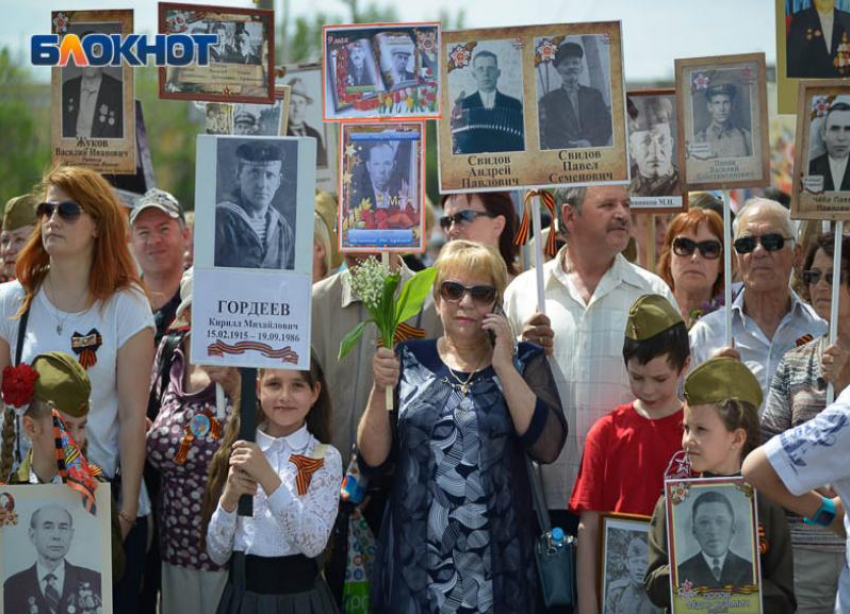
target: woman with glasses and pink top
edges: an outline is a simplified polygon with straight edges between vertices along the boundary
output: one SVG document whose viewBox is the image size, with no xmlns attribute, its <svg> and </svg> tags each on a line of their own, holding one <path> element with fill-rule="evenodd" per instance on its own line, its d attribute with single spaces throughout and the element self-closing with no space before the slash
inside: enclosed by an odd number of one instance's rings
<svg viewBox="0 0 850 614">
<path fill-rule="evenodd" d="M 372 582 L 372 612 L 385 613 L 408 611 L 535 613 L 538 605 L 537 572 L 533 556 L 534 536 L 530 486 L 526 468 L 526 456 L 545 464 L 556 460 L 565 442 L 567 427 L 553 377 L 541 347 L 519 342 L 499 308 L 508 277 L 504 261 L 495 248 L 459 239 L 445 245 L 436 263 L 434 298 L 445 332 L 441 338 L 400 343 L 394 350 L 379 348 L 373 360 L 374 383 L 369 402 L 357 431 L 361 470 L 367 475 L 386 473 L 393 467 L 388 507 L 383 519 Z M 396 412 L 387 412 L 385 389 L 394 390 Z"/>
</svg>

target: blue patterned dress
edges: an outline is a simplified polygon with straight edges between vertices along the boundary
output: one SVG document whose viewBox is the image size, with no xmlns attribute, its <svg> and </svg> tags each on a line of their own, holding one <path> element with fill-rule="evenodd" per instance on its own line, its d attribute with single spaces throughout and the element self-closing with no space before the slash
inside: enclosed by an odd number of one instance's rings
<svg viewBox="0 0 850 614">
<path fill-rule="evenodd" d="M 401 377 L 397 390 L 398 417 L 390 456 L 381 467 L 360 466 L 366 475 L 394 470 L 388 506 L 381 530 L 372 583 L 372 612 L 399 614 L 453 613 L 464 614 L 530 614 L 537 611 L 538 585 L 532 545 L 536 529 L 524 454 L 547 463 L 557 458 L 566 438 L 567 428 L 551 371 L 540 347 L 520 343 L 515 364 L 538 398 L 530 426 L 521 437 L 516 433 L 498 377 L 491 366 L 473 375 L 467 395 L 439 357 L 435 340 L 400 343 L 396 351 L 401 361 Z M 455 372 L 463 382 L 469 375 Z"/>
</svg>

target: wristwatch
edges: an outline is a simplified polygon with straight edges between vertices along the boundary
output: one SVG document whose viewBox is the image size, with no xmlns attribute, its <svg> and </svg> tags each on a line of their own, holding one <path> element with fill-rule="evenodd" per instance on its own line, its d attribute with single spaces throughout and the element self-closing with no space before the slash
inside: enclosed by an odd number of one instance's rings
<svg viewBox="0 0 850 614">
<path fill-rule="evenodd" d="M 812 519 L 804 517 L 804 522 L 811 525 L 818 525 L 828 527 L 833 521 L 836 515 L 835 505 L 832 499 L 826 498 L 822 498 L 822 502 L 820 507 Z"/>
</svg>

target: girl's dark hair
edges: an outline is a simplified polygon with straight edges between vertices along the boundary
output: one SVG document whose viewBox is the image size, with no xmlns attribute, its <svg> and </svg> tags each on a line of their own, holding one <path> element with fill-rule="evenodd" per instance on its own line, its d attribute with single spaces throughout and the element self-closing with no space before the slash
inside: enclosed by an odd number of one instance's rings
<svg viewBox="0 0 850 614">
<path fill-rule="evenodd" d="M 229 460 L 233 445 L 239 438 L 241 427 L 241 403 L 237 402 L 234 407 L 225 427 L 220 447 L 213 456 L 208 473 L 208 480 L 202 504 L 202 522 L 201 545 L 203 551 L 206 547 L 206 532 L 212 515 L 224 490 L 229 470 Z M 321 442 L 327 444 L 331 441 L 330 419 L 331 413 L 331 402 L 328 388 L 322 368 L 315 354 L 311 354 L 311 367 L 309 371 L 299 371 L 312 389 L 319 383 L 321 387 L 319 396 L 307 415 L 306 422 L 308 431 Z M 263 412 L 258 399 L 255 411 L 255 423 L 259 425 L 263 420 Z M 260 369 L 258 373 L 258 381 L 262 381 L 267 370 Z"/>
<path fill-rule="evenodd" d="M 811 269 L 813 262 L 818 250 L 822 250 L 829 256 L 834 258 L 834 248 L 835 232 L 829 232 L 819 236 L 810 242 L 804 260 L 803 272 Z M 841 269 L 850 271 L 850 235 L 842 235 L 842 246 Z M 802 288 L 804 298 L 809 301 L 811 300 L 808 286 L 803 283 Z M 848 284 L 850 284 L 850 276 L 848 276 Z"/>
<path fill-rule="evenodd" d="M 760 422 L 757 408 L 749 402 L 731 399 L 715 405 L 719 415 L 727 430 L 731 432 L 740 428 L 746 432 L 746 439 L 741 454 L 742 460 L 751 452 L 761 445 L 762 437 Z"/>
<path fill-rule="evenodd" d="M 499 238 L 498 248 L 510 275 L 518 275 L 520 271 L 516 263 L 520 248 L 514 243 L 519 224 L 514 203 L 509 192 L 480 192 L 460 195 L 443 195 L 440 206 L 445 207 L 446 201 L 453 196 L 459 198 L 465 198 L 467 203 L 470 203 L 473 197 L 479 197 L 486 211 L 492 214 L 505 217 L 505 225 Z"/>
<path fill-rule="evenodd" d="M 17 425 L 19 421 L 10 405 L 4 411 L 4 421 L 2 431 L 0 447 L 0 479 L 7 484 L 10 480 L 14 463 L 14 450 L 16 443 Z M 51 407 L 48 403 L 34 397 L 29 407 L 23 414 L 37 420 L 51 414 Z"/>
<path fill-rule="evenodd" d="M 678 371 L 682 369 L 690 354 L 688 332 L 684 322 L 678 322 L 677 324 L 648 339 L 641 341 L 625 338 L 623 348 L 623 357 L 627 366 L 630 359 L 636 359 L 640 365 L 644 365 L 655 358 L 666 354 L 670 365 Z"/>
</svg>

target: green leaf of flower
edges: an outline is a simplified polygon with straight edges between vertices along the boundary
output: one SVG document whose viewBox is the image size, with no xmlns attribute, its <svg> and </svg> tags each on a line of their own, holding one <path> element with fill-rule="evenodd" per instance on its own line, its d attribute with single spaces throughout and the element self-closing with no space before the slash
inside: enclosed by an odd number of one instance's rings
<svg viewBox="0 0 850 614">
<path fill-rule="evenodd" d="M 395 318 L 394 324 L 397 326 L 419 313 L 426 298 L 431 291 L 437 272 L 435 268 L 431 267 L 418 272 L 404 284 L 400 298 L 396 305 Z"/>
<path fill-rule="evenodd" d="M 345 335 L 340 344 L 338 360 L 342 360 L 359 341 L 362 336 L 364 329 L 367 324 L 372 322 L 372 320 L 366 320 L 361 322 L 354 328 Z"/>
</svg>

